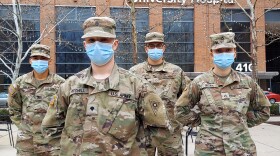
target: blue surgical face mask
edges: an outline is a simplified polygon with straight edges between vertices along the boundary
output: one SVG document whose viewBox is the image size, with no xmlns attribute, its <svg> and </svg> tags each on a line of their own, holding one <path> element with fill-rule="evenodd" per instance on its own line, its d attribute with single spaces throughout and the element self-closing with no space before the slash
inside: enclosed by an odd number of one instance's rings
<svg viewBox="0 0 280 156">
<path fill-rule="evenodd" d="M 221 69 L 226 69 L 231 66 L 234 61 L 234 52 L 229 52 L 231 53 L 224 53 L 214 54 L 214 64 L 215 64 Z"/>
<path fill-rule="evenodd" d="M 104 43 L 96 41 L 96 42 L 88 44 L 86 44 L 85 50 L 86 48 L 86 53 L 90 59 L 94 64 L 98 66 L 102 66 L 106 64 L 112 59 L 114 52 L 112 48 L 112 45 L 114 44 L 108 43 Z"/>
<path fill-rule="evenodd" d="M 153 49 L 149 49 L 148 52 L 148 57 L 153 60 L 156 61 L 162 58 L 163 56 L 163 49 L 159 49 L 155 48 Z"/>
<path fill-rule="evenodd" d="M 48 69 L 48 61 L 44 60 L 32 60 L 31 65 L 31 66 L 36 72 L 40 74 L 44 72 Z"/>
</svg>

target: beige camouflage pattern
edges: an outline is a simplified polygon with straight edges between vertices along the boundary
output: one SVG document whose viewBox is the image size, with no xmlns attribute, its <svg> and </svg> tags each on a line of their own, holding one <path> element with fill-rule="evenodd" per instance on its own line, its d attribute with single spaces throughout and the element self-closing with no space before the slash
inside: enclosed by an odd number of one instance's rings
<svg viewBox="0 0 280 156">
<path fill-rule="evenodd" d="M 53 101 L 53 97 L 57 94 L 59 86 L 65 80 L 59 76 L 55 74 L 49 74 L 45 80 L 40 81 L 35 79 L 32 72 L 30 72 L 16 79 L 16 80 L 9 88 L 9 93 L 8 102 L 11 119 L 18 128 L 18 133 L 16 147 L 18 155 L 55 155 L 55 152 L 57 152 L 57 149 L 53 148 L 53 140 L 49 138 L 44 137 L 41 132 L 41 123 L 47 111 L 49 104 Z"/>
<path fill-rule="evenodd" d="M 31 49 L 31 56 L 30 54 L 31 58 L 33 56 L 43 56 L 47 58 L 50 58 L 50 47 L 46 45 L 38 44 L 36 44 L 32 46 Z"/>
<path fill-rule="evenodd" d="M 257 155 L 255 145 L 249 134 L 248 127 L 252 127 L 260 124 L 268 120 L 270 113 L 270 103 L 258 85 L 253 81 L 251 77 L 233 70 L 224 83 L 222 83 L 211 69 L 210 71 L 195 78 L 184 91 L 181 97 L 177 101 L 175 109 L 176 119 L 183 124 L 189 126 L 201 124 L 195 143 L 195 155 L 198 156 L 204 155 L 211 156 L 238 155 L 254 156 Z M 200 112 L 195 112 L 190 109 L 197 105 L 198 105 Z"/>
<path fill-rule="evenodd" d="M 225 48 L 236 48 L 235 42 L 234 39 L 235 34 L 232 32 L 223 32 L 225 33 L 221 33 L 210 35 L 211 43 L 211 48 L 212 50 L 216 49 Z"/>
<path fill-rule="evenodd" d="M 151 33 L 147 33 L 145 39 L 145 43 L 158 42 L 164 42 L 164 34 L 163 34 L 159 32 L 149 32 Z"/>
<path fill-rule="evenodd" d="M 59 94 L 59 98 L 53 107 L 49 107 L 47 114 L 42 124 L 43 131 L 50 136 L 55 136 L 59 138 L 61 132 L 61 148 L 60 155 L 64 156 L 75 155 L 81 155 L 86 156 L 95 155 L 117 155 L 121 156 L 126 155 L 147 155 L 146 149 L 146 139 L 144 133 L 148 133 L 152 136 L 153 144 L 159 144 L 165 140 L 165 136 L 169 122 L 163 102 L 156 94 L 153 87 L 146 81 L 127 71 L 115 65 L 111 74 L 106 80 L 95 80 L 92 76 L 92 68 L 90 67 L 76 74 L 68 79 L 61 86 Z"/>
<path fill-rule="evenodd" d="M 171 121 L 172 125 L 175 130 L 174 134 L 170 134 L 170 138 L 165 142 L 167 144 L 162 144 L 162 150 L 158 150 L 159 155 L 183 155 L 182 146 L 181 130 L 182 126 L 175 120 L 174 115 L 174 110 L 175 104 L 177 100 L 186 86 L 191 80 L 186 76 L 185 77 L 182 69 L 176 65 L 170 63 L 165 61 L 160 65 L 155 66 L 149 65 L 147 61 L 134 66 L 129 70 L 141 76 L 151 83 L 156 89 L 156 93 L 160 96 L 164 103 L 167 109 L 167 113 Z M 150 147 L 153 149 L 150 149 L 151 153 L 155 153 L 154 152 L 155 147 Z"/>
<path fill-rule="evenodd" d="M 97 37 L 115 38 L 116 38 L 115 29 L 116 31 L 116 25 L 115 21 L 111 18 L 107 17 L 90 17 L 92 18 L 88 18 L 83 24 L 84 35 L 80 38 Z"/>
</svg>

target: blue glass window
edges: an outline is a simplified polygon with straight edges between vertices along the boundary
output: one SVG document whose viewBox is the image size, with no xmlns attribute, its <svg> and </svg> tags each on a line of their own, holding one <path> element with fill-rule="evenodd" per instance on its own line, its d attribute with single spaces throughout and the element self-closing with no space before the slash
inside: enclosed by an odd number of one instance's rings
<svg viewBox="0 0 280 156">
<path fill-rule="evenodd" d="M 110 10 L 111 17 L 116 20 L 116 32 L 117 38 L 119 41 L 119 46 L 117 51 L 115 54 L 115 59 L 118 65 L 123 68 L 128 69 L 132 66 L 133 66 L 133 60 L 132 33 L 132 23 L 130 15 L 130 9 L 121 7 L 122 8 L 112 7 Z M 149 13 L 148 15 L 149 9 L 147 8 L 136 8 L 136 20 L 137 42 L 137 47 L 138 53 L 137 58 L 137 62 L 143 62 L 147 57 L 144 47 L 145 36 L 149 31 Z"/>
<path fill-rule="evenodd" d="M 237 46 L 237 57 L 233 65 L 232 64 L 233 69 L 236 69 L 238 64 L 247 64 L 251 63 L 250 56 L 249 58 L 248 54 L 250 55 L 251 48 L 250 29 L 250 20 L 243 10 L 239 9 L 222 9 L 221 20 L 221 32 L 226 32 L 231 31 L 235 33 L 235 41 L 248 53 L 245 53 L 242 49 Z M 249 14 L 248 10 L 247 13 Z"/>
<path fill-rule="evenodd" d="M 13 69 L 15 68 L 14 64 L 16 61 L 17 56 L 16 54 L 18 46 L 17 37 L 10 31 L 16 31 L 16 30 L 13 18 L 12 9 L 12 5 L 0 5 L 0 26 L 6 29 L 0 29 L 0 54 L 3 56 L 0 56 L 6 63 L 10 67 Z M 23 25 L 22 37 L 23 45 L 23 55 L 28 48 L 34 43 L 34 41 L 38 39 L 40 35 L 40 6 L 21 5 Z M 0 72 L 0 92 L 7 88 L 7 86 L 11 83 L 10 79 L 6 76 Z M 20 75 L 24 74 L 31 71 L 32 69 L 29 63 L 28 56 L 22 63 L 20 69 Z M 10 71 L 9 71 L 0 60 L 0 69 L 7 73 L 11 75 Z"/>
<path fill-rule="evenodd" d="M 83 39 L 81 39 L 83 33 L 82 24 L 87 18 L 95 16 L 95 8 L 91 7 L 71 7 L 57 6 L 56 9 L 56 22 L 60 22 L 56 28 L 56 65 L 57 73 L 62 77 L 66 78 L 90 66 L 90 61 L 85 52 L 83 44 Z"/>
<path fill-rule="evenodd" d="M 165 35 L 166 50 L 164 54 L 167 61 L 175 64 L 179 66 L 186 72 L 193 72 L 194 70 L 194 30 L 193 13 L 193 9 L 169 8 L 163 8 L 163 32 Z"/>
</svg>

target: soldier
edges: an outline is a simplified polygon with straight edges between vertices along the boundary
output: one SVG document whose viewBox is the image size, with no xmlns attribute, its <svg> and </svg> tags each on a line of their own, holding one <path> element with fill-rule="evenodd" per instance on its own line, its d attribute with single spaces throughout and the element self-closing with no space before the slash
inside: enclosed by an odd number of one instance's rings
<svg viewBox="0 0 280 156">
<path fill-rule="evenodd" d="M 56 96 L 59 86 L 64 80 L 63 78 L 55 74 L 49 73 L 48 67 L 50 60 L 50 49 L 47 45 L 36 44 L 31 47 L 31 54 L 29 62 L 33 68 L 32 72 L 25 74 L 16 79 L 14 83 L 10 85 L 9 89 L 9 93 L 8 102 L 11 119 L 18 128 L 17 143 L 16 142 L 17 155 L 29 156 L 38 155 L 54 155 L 58 151 L 53 146 L 53 141 L 49 138 L 44 138 L 41 132 L 41 123 L 47 111 L 48 105 L 53 102 L 53 101 Z"/>
<path fill-rule="evenodd" d="M 44 132 L 51 136 L 55 136 L 59 138 L 61 132 L 61 148 L 60 155 L 64 156 L 75 155 L 147 155 L 145 141 L 145 137 L 143 134 L 143 129 L 149 131 L 153 138 L 154 144 L 158 144 L 164 141 L 165 137 L 163 132 L 165 132 L 169 124 L 163 102 L 156 94 L 153 87 L 149 83 L 126 70 L 120 68 L 115 64 L 114 57 L 114 52 L 118 46 L 118 41 L 115 34 L 116 24 L 114 20 L 108 17 L 91 17 L 86 20 L 83 25 L 84 33 L 82 37 L 84 40 L 84 46 L 87 54 L 91 61 L 91 66 L 69 78 L 61 86 L 59 94 L 60 99 L 50 106 L 42 125 Z"/>
<path fill-rule="evenodd" d="M 170 136 L 163 146 L 162 150 L 158 149 L 158 153 L 161 155 L 173 155 L 171 156 L 179 155 L 183 155 L 182 144 L 182 140 L 181 133 L 182 127 L 174 118 L 174 111 L 175 103 L 182 92 L 186 88 L 186 83 L 190 83 L 190 79 L 186 76 L 185 77 L 181 68 L 164 60 L 163 56 L 164 50 L 165 52 L 166 47 L 164 43 L 164 34 L 157 32 L 151 32 L 146 35 L 145 46 L 145 50 L 148 55 L 148 59 L 144 62 L 134 66 L 129 70 L 140 75 L 151 83 L 156 89 L 156 93 L 160 96 L 164 103 L 167 109 L 167 114 L 171 120 L 172 126 L 175 130 L 173 134 L 170 134 Z M 155 155 L 155 147 L 149 147 L 149 155 Z"/>
<path fill-rule="evenodd" d="M 176 119 L 185 125 L 195 125 L 200 122 L 202 123 L 195 142 L 195 155 L 213 155 L 217 156 L 222 155 L 247 155 L 251 156 L 256 155 L 256 148 L 254 143 L 249 134 L 248 127 L 252 127 L 260 124 L 268 120 L 270 113 L 270 103 L 260 88 L 251 77 L 233 70 L 231 66 L 236 56 L 236 46 L 234 42 L 235 33 L 230 32 L 215 34 L 210 36 L 212 43 L 211 51 L 210 54 L 214 63 L 214 68 L 207 72 L 195 78 L 184 91 L 176 103 L 175 112 Z M 200 109 L 200 113 L 189 110 L 197 104 Z"/>
</svg>

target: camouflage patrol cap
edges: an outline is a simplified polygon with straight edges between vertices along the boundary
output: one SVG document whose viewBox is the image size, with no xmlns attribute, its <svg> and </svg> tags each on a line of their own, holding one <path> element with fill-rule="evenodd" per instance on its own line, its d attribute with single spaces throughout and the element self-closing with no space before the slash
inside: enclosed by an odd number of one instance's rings
<svg viewBox="0 0 280 156">
<path fill-rule="evenodd" d="M 115 29 L 116 31 L 116 23 L 112 18 L 106 17 L 91 17 L 86 20 L 85 21 L 83 24 L 84 35 L 80 38 L 97 37 L 115 38 L 116 38 Z"/>
<path fill-rule="evenodd" d="M 50 58 L 50 47 L 46 45 L 38 44 L 36 44 L 32 46 L 31 49 L 31 56 L 30 54 L 31 58 L 33 56 L 42 56 L 48 58 Z"/>
<path fill-rule="evenodd" d="M 151 32 L 146 34 L 146 38 L 145 43 L 156 42 L 164 42 L 164 34 L 163 34 L 159 32 Z"/>
<path fill-rule="evenodd" d="M 221 33 L 210 35 L 211 43 L 211 47 L 212 51 L 213 49 L 226 48 L 236 48 L 236 46 L 234 42 L 234 38 L 235 34 L 232 32 L 223 32 L 225 33 Z"/>
</svg>

